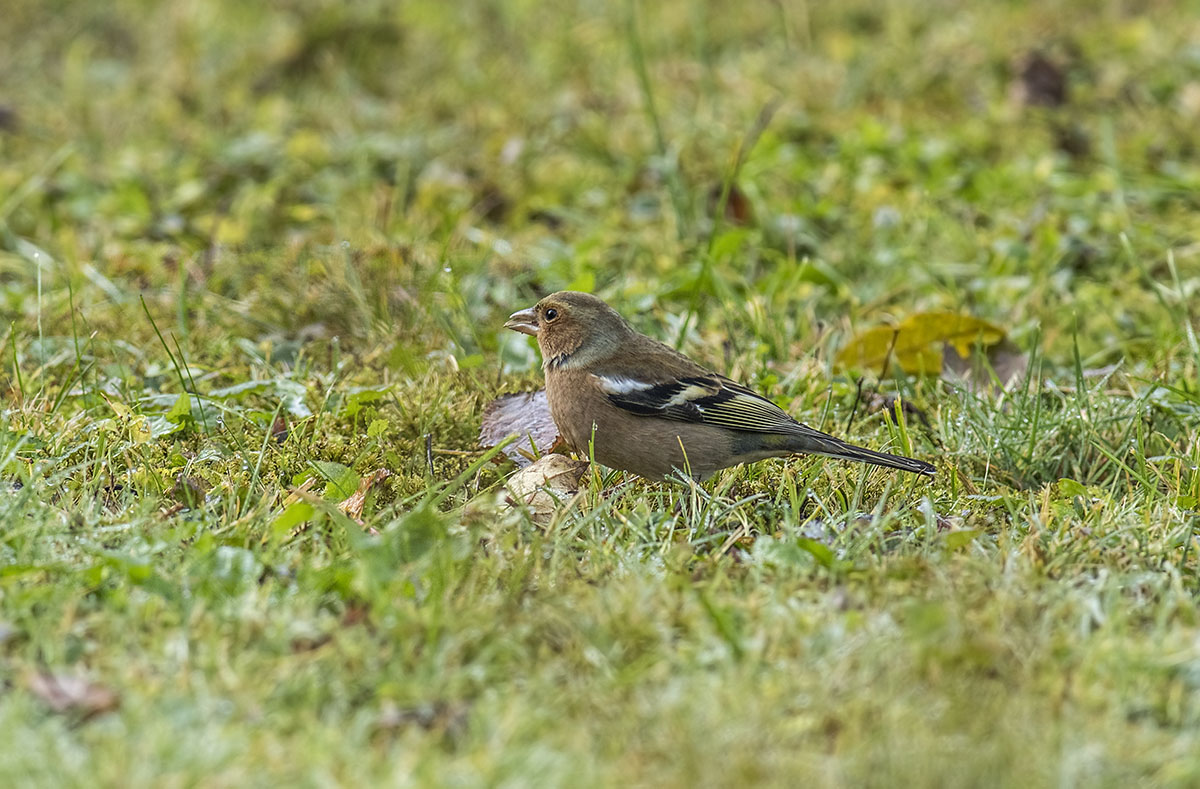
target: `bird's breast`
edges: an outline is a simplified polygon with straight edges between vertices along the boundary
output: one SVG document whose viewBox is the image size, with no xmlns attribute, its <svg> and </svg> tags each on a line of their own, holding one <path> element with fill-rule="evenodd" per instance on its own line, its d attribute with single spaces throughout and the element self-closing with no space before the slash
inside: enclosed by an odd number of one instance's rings
<svg viewBox="0 0 1200 789">
<path fill-rule="evenodd" d="M 570 370 L 549 371 L 546 378 L 546 392 L 552 418 L 562 438 L 578 452 L 586 453 L 592 427 L 596 420 L 598 410 L 602 403 L 602 395 L 591 386 L 585 374 Z"/>
</svg>

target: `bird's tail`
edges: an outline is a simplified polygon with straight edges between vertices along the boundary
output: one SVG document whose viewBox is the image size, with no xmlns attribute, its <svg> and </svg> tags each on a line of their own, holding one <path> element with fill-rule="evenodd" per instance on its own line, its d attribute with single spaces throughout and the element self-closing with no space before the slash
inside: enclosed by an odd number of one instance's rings
<svg viewBox="0 0 1200 789">
<path fill-rule="evenodd" d="M 804 433 L 789 436 L 788 448 L 792 451 L 860 462 L 907 471 L 913 473 L 931 477 L 935 475 L 935 466 L 920 460 L 876 451 L 850 444 L 811 428 L 807 428 Z"/>
</svg>

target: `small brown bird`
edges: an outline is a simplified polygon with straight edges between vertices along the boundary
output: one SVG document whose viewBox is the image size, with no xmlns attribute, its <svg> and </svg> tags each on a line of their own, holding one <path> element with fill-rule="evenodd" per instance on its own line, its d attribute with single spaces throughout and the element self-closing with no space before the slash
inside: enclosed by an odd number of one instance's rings
<svg viewBox="0 0 1200 789">
<path fill-rule="evenodd" d="M 935 468 L 926 462 L 856 447 L 796 421 L 771 401 L 732 380 L 708 370 L 668 346 L 635 331 L 618 313 L 596 296 L 564 290 L 545 297 L 532 308 L 513 313 L 504 327 L 536 337 L 542 354 L 550 413 L 562 437 L 579 453 L 602 464 L 660 480 L 677 469 L 701 481 L 722 468 L 772 457 L 811 454 L 864 462 L 932 476 Z"/>
</svg>

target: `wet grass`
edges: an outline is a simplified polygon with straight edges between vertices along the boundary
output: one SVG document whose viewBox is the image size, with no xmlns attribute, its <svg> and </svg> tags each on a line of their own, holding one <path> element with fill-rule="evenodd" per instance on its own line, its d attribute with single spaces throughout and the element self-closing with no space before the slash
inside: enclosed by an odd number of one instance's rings
<svg viewBox="0 0 1200 789">
<path fill-rule="evenodd" d="M 1200 780 L 1200 628 L 1196 611 L 1200 477 L 1200 347 L 1197 343 L 1200 32 L 1187 4 L 811 4 L 364 3 L 351 6 L 180 2 L 153 8 L 121 0 L 107 5 L 16 3 L 0 31 L 0 729 L 0 776 L 11 785 L 448 784 L 1191 785 Z M 597 291 L 644 330 L 767 392 L 800 419 L 873 447 L 902 447 L 939 465 L 935 482 L 809 458 L 725 471 L 701 491 L 592 473 L 577 504 L 541 525 L 503 502 L 504 467 L 475 446 L 482 406 L 499 393 L 538 386 L 540 361 L 528 339 L 499 329 L 509 312 L 561 287 Z M 1009 389 L 970 389 L 949 379 L 858 376 L 833 362 L 855 333 L 929 309 L 966 312 L 1001 326 L 1030 365 Z M 1044 52 L 1066 95 L 1026 76 L 1032 51 Z M 378 468 L 391 473 L 368 488 L 357 523 L 344 502 Z"/>
</svg>

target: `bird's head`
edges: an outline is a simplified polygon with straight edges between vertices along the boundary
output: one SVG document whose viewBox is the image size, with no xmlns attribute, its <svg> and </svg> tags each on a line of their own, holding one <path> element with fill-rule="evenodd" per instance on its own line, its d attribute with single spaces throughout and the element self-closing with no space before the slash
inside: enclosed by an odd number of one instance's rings
<svg viewBox="0 0 1200 789">
<path fill-rule="evenodd" d="M 589 294 L 571 291 L 561 291 L 545 297 L 533 307 L 514 313 L 503 326 L 509 329 L 536 337 L 543 357 L 544 368 L 571 367 L 604 357 L 618 348 L 633 331 L 626 321 L 602 300 Z"/>
</svg>

